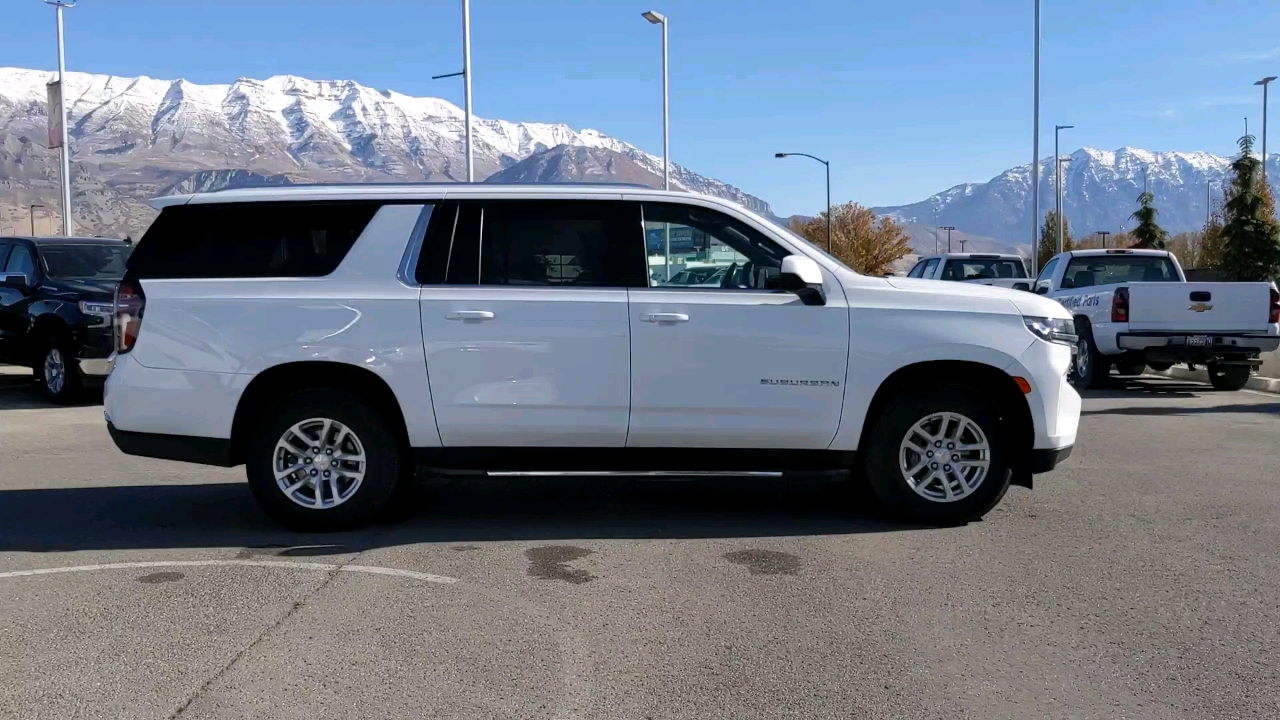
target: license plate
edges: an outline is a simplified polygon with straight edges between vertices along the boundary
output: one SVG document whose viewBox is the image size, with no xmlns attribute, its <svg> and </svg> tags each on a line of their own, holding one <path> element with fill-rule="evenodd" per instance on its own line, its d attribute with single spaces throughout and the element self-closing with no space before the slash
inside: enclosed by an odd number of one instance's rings
<svg viewBox="0 0 1280 720">
<path fill-rule="evenodd" d="M 1209 336 L 1199 335 L 1195 335 L 1186 337 L 1186 345 L 1190 347 L 1207 347 L 1211 344 Z"/>
</svg>

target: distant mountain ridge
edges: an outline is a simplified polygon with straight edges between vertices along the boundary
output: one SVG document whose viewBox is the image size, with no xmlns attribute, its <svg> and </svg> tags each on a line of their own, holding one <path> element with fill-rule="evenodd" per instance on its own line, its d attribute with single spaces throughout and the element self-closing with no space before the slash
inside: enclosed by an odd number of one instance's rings
<svg viewBox="0 0 1280 720">
<path fill-rule="evenodd" d="M 259 80 L 243 78 L 229 84 L 200 85 L 181 80 L 119 77 L 70 72 L 66 78 L 77 219 L 94 231 L 138 235 L 153 214 L 144 201 L 162 193 L 297 182 L 457 181 L 465 178 L 464 122 L 461 109 L 442 99 L 412 97 L 389 90 L 376 90 L 349 80 L 317 81 L 288 75 Z M 13 224 L 31 202 L 57 203 L 57 152 L 46 149 L 46 85 L 52 72 L 0 67 L 0 186 L 9 205 L 0 209 L 0 224 Z M 663 171 L 661 158 L 592 129 L 576 130 L 565 124 L 527 123 L 473 117 L 473 147 L 477 181 L 506 170 L 533 156 L 564 147 L 606 152 L 614 159 L 600 181 Z M 769 215 L 769 204 L 731 185 L 672 164 L 672 187 L 727 198 Z M 582 173 L 563 164 L 557 174 L 565 177 Z"/>
<path fill-rule="evenodd" d="M 1064 215 L 1076 238 L 1102 229 L 1114 233 L 1133 226 L 1128 217 L 1137 207 L 1136 199 L 1146 185 L 1153 192 L 1161 226 L 1173 233 L 1199 229 L 1205 220 L 1210 194 L 1220 200 L 1222 183 L 1228 176 L 1232 158 L 1201 152 L 1156 152 L 1130 147 L 1109 151 L 1086 147 L 1071 153 L 1071 162 L 1063 167 Z M 1030 245 L 1031 195 L 1031 164 L 1008 169 L 985 183 L 962 183 L 914 204 L 873 208 L 878 213 L 927 226 L 950 225 L 972 234 Z M 1040 161 L 1040 224 L 1044 214 L 1055 206 L 1051 156 Z M 1280 162 L 1272 155 L 1267 162 L 1269 181 L 1279 177 Z"/>
</svg>

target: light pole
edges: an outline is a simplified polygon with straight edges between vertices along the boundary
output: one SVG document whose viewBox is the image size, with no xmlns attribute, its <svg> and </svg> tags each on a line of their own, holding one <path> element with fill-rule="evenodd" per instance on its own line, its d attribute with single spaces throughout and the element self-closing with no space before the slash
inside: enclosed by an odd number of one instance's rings
<svg viewBox="0 0 1280 720">
<path fill-rule="evenodd" d="M 933 233 L 935 237 L 935 254 L 939 251 L 939 238 L 938 217 L 938 208 L 935 206 L 932 211 L 934 222 L 934 228 Z"/>
<path fill-rule="evenodd" d="M 1033 207 L 1031 230 L 1031 249 L 1030 256 L 1033 268 L 1038 271 L 1035 267 L 1038 256 L 1038 231 L 1040 220 L 1039 189 L 1039 158 L 1040 80 L 1041 0 L 1034 0 L 1034 49 L 1033 74 L 1034 78 L 1033 113 L 1032 203 Z"/>
<path fill-rule="evenodd" d="M 29 215 L 31 234 L 32 238 L 36 236 L 34 221 L 34 208 L 45 208 L 45 206 L 41 204 L 29 204 Z"/>
<path fill-rule="evenodd" d="M 1074 127 L 1070 125 L 1055 125 L 1054 133 L 1055 163 L 1054 169 L 1055 179 L 1056 210 L 1058 229 L 1058 243 L 1057 252 L 1061 253 L 1064 249 L 1063 234 L 1063 198 L 1061 190 L 1061 176 L 1059 170 L 1061 161 L 1059 157 L 1059 132 L 1064 129 L 1070 129 Z"/>
<path fill-rule="evenodd" d="M 1106 239 L 1109 234 L 1112 234 L 1108 231 L 1097 231 L 1097 233 L 1101 238 L 1101 245 L 1103 249 L 1106 249 Z"/>
<path fill-rule="evenodd" d="M 826 174 L 826 198 L 827 202 L 826 221 L 826 229 L 827 251 L 830 255 L 832 250 L 831 215 L 830 186 L 830 169 L 829 162 L 810 154 L 804 153 L 790 152 L 792 153 L 775 153 L 775 158 L 784 158 L 790 156 L 801 156 L 810 158 L 821 163 L 825 166 Z"/>
<path fill-rule="evenodd" d="M 1264 185 L 1266 185 L 1267 137 L 1267 124 L 1268 86 L 1271 82 L 1278 78 L 1275 76 L 1270 76 L 1257 81 L 1254 85 L 1260 85 L 1263 89 L 1262 151 L 1262 180 Z"/>
<path fill-rule="evenodd" d="M 432 76 L 432 80 L 462 76 L 464 80 L 464 125 L 466 173 L 468 183 L 474 182 L 472 131 L 472 97 L 470 49 L 470 19 L 469 0 L 462 0 L 463 32 L 463 71 Z"/>
<path fill-rule="evenodd" d="M 1064 197 L 1062 189 L 1062 181 L 1063 175 L 1060 168 L 1064 164 L 1069 164 L 1071 160 L 1069 156 L 1065 158 L 1058 158 L 1055 164 L 1055 187 L 1057 206 L 1057 252 L 1060 253 L 1065 250 L 1064 227 Z"/>
<path fill-rule="evenodd" d="M 951 232 L 956 229 L 954 226 L 942 226 L 938 229 L 947 231 L 948 237 L 948 253 L 952 252 L 951 251 Z"/>
<path fill-rule="evenodd" d="M 652 24 L 660 25 L 662 29 L 662 77 L 663 99 L 663 168 L 664 190 L 670 190 L 669 177 L 669 112 L 668 89 L 668 18 L 653 10 L 644 12 L 642 16 Z"/>
<path fill-rule="evenodd" d="M 76 0 L 44 0 L 44 2 L 55 7 L 57 34 L 59 105 L 56 111 L 60 114 L 61 142 L 60 154 L 62 183 L 62 196 L 63 236 L 73 236 L 74 224 L 71 215 L 71 197 L 70 150 L 68 136 L 66 104 L 67 90 L 65 84 L 65 66 L 63 16 L 64 8 L 74 7 Z"/>
</svg>

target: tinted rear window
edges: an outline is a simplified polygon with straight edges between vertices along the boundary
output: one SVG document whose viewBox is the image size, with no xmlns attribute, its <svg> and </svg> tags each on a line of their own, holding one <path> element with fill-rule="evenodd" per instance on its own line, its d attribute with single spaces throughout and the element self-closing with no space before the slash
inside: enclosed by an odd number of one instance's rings
<svg viewBox="0 0 1280 720">
<path fill-rule="evenodd" d="M 164 209 L 138 244 L 128 263 L 130 273 L 140 278 L 206 278 L 313 277 L 324 276 L 334 271 L 382 204 L 377 202 L 295 203 L 246 203 L 175 206 Z"/>
<path fill-rule="evenodd" d="M 1178 282 L 1179 278 L 1172 262 L 1166 256 L 1116 255 L 1077 256 L 1071 259 L 1064 274 L 1063 287 L 1074 287 L 1079 288 L 1101 285 L 1131 282 Z"/>
<path fill-rule="evenodd" d="M 1021 260 L 988 258 L 970 258 L 948 260 L 941 279 L 958 281 L 980 279 L 1011 278 L 1023 278 L 1027 277 Z"/>
</svg>

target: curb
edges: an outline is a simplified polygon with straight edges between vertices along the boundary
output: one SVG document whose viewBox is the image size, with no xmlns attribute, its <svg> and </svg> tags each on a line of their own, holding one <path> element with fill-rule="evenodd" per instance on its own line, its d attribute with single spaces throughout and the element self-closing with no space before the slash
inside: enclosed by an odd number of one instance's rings
<svg viewBox="0 0 1280 720">
<path fill-rule="evenodd" d="M 1148 368 L 1146 374 L 1189 380 L 1193 380 L 1205 383 L 1209 383 L 1207 371 L 1200 369 L 1192 371 L 1180 366 L 1176 366 L 1164 371 L 1158 371 Z M 1250 377 L 1246 385 L 1247 389 L 1263 392 L 1280 394 L 1280 379 L 1256 376 Z"/>
</svg>

